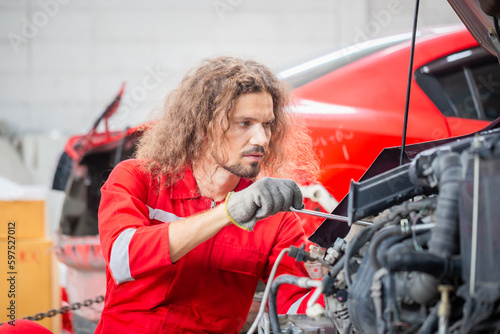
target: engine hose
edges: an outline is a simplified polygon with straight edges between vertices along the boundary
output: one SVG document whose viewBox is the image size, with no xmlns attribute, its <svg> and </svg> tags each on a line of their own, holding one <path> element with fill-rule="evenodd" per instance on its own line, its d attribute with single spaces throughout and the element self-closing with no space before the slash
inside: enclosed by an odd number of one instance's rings
<svg viewBox="0 0 500 334">
<path fill-rule="evenodd" d="M 337 276 L 344 267 L 345 256 L 342 256 L 322 279 L 321 282 L 323 286 L 323 293 L 326 297 L 332 295 L 336 293 L 335 284 L 337 280 L 336 276 Z"/>
<path fill-rule="evenodd" d="M 406 246 L 410 246 L 415 249 L 415 243 L 421 246 L 423 246 L 427 247 L 428 242 L 430 238 L 430 230 L 426 230 L 428 231 L 424 231 L 421 233 L 412 238 L 408 238 L 402 241 L 401 243 Z"/>
<path fill-rule="evenodd" d="M 453 152 L 449 152 L 439 156 L 434 161 L 432 167 L 437 180 L 438 180 L 439 191 L 434 218 L 436 225 L 431 231 L 431 236 L 428 245 L 429 253 L 443 257 L 448 257 L 458 251 L 458 201 L 460 193 L 460 184 L 462 169 L 459 155 Z M 439 282 L 437 278 L 420 272 L 415 278 L 413 283 L 410 288 L 410 296 L 418 303 L 422 305 L 426 304 L 435 296 Z"/>
<path fill-rule="evenodd" d="M 450 153 L 440 158 L 438 166 L 439 193 L 437 201 L 437 207 L 435 213 L 435 220 L 438 224 L 432 231 L 431 238 L 429 242 L 429 251 L 434 254 L 446 257 L 457 252 L 459 248 L 457 241 L 458 235 L 458 216 L 459 208 L 458 204 L 460 192 L 460 182 L 462 178 L 462 167 L 460 157 L 457 153 Z"/>
<path fill-rule="evenodd" d="M 418 332 L 418 334 L 433 334 L 437 332 L 438 328 L 439 319 L 438 314 L 438 306 L 435 306 L 431 311 L 424 322 L 420 328 Z"/>
<path fill-rule="evenodd" d="M 337 261 L 330 271 L 329 271 L 327 276 L 332 277 L 330 278 L 335 278 L 340 272 L 344 267 L 345 256 L 343 256 Z M 324 279 L 325 281 L 326 277 L 326 275 Z"/>
<path fill-rule="evenodd" d="M 436 202 L 436 198 L 428 198 L 419 201 L 413 202 L 408 202 L 410 201 L 405 202 L 398 206 L 392 209 L 387 218 L 388 221 L 391 221 L 399 217 L 403 218 L 407 217 L 410 212 L 414 211 L 418 211 L 425 208 L 429 206 L 434 206 Z"/>
<path fill-rule="evenodd" d="M 412 211 L 417 211 L 433 204 L 435 200 L 432 198 L 427 199 L 416 202 L 406 202 L 396 207 L 390 211 L 388 215 L 373 223 L 373 225 L 367 227 L 362 230 L 348 243 L 344 257 L 345 258 L 344 265 L 345 280 L 348 287 L 352 285 L 352 280 L 349 268 L 350 264 L 350 258 L 355 254 L 372 238 L 375 233 L 387 224 L 392 225 L 398 224 L 401 218 L 405 217 Z"/>
<path fill-rule="evenodd" d="M 358 252 L 365 243 L 368 242 L 375 232 L 375 229 L 368 227 L 360 231 L 351 241 L 347 246 L 344 256 L 345 260 L 343 262 L 343 266 L 346 283 L 349 288 L 352 284 L 352 280 L 350 272 L 350 260 L 353 255 Z"/>
<path fill-rule="evenodd" d="M 376 273 L 382 266 L 380 262 L 377 257 L 378 252 L 378 248 L 382 242 L 388 238 L 388 237 L 402 235 L 403 233 L 400 226 L 387 226 L 380 230 L 372 239 L 370 243 L 369 256 L 370 262 Z"/>
<path fill-rule="evenodd" d="M 384 260 L 385 268 L 392 272 L 408 271 L 409 272 L 419 272 L 429 274 L 437 278 L 441 278 L 455 277 L 461 275 L 461 260 L 458 258 L 443 258 L 434 254 L 411 252 L 405 252 L 403 253 L 395 253 L 385 257 Z"/>
<path fill-rule="evenodd" d="M 346 250 L 344 256 L 345 260 L 343 261 L 343 265 L 346 283 L 349 288 L 352 283 L 349 267 L 351 257 L 355 254 L 372 238 L 374 234 L 386 224 L 388 223 L 392 223 L 391 219 L 393 219 L 392 216 L 387 216 L 378 221 L 373 223 L 373 225 L 367 227 L 361 230 L 358 234 L 354 236 L 350 243 L 347 244 Z"/>
<path fill-rule="evenodd" d="M 299 280 L 301 277 L 290 275 L 280 275 L 272 282 L 269 298 L 269 313 L 271 325 L 273 333 L 281 333 L 281 329 L 279 323 L 277 307 L 277 293 L 279 288 L 281 284 L 286 284 L 299 285 Z"/>
</svg>

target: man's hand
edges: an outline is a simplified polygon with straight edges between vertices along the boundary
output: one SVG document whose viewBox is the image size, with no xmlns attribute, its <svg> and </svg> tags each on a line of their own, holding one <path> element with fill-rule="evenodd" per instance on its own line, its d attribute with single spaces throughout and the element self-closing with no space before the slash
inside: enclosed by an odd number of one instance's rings
<svg viewBox="0 0 500 334">
<path fill-rule="evenodd" d="M 225 206 L 227 215 L 233 223 L 239 227 L 248 231 L 252 231 L 257 221 L 273 215 L 279 212 L 290 211 L 291 206 L 298 209 L 303 208 L 303 200 L 301 192 L 297 184 L 293 180 L 264 177 L 243 190 L 235 193 L 232 192 L 227 195 Z"/>
</svg>

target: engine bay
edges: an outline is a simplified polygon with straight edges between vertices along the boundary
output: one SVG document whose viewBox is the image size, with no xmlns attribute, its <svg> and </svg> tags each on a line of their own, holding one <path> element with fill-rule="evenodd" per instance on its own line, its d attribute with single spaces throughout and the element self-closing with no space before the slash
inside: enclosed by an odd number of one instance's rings
<svg viewBox="0 0 500 334">
<path fill-rule="evenodd" d="M 323 278 L 304 282 L 292 277 L 278 277 L 271 286 L 269 301 L 269 321 L 272 332 L 307 333 L 495 333 L 500 331 L 500 245 L 496 239 L 500 232 L 499 220 L 500 186 L 500 131 L 496 129 L 420 152 L 411 162 L 351 186 L 348 209 L 351 232 L 344 238 L 337 238 L 332 245 L 321 245 L 326 249 L 321 256 L 302 250 L 290 250 L 289 255 L 299 260 L 320 262 L 329 271 Z M 272 311 L 273 295 L 282 283 L 293 284 L 314 289 L 313 300 L 323 293 L 326 307 L 322 309 L 313 301 L 308 304 L 307 316 L 279 316 Z M 261 321 L 260 333 L 269 332 L 267 321 Z M 369 224 L 359 225 L 358 220 Z"/>
</svg>

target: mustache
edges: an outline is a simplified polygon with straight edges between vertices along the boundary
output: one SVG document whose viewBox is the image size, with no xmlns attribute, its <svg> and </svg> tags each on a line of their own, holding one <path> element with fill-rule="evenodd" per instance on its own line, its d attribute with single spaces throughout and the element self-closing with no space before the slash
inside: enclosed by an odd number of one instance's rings
<svg viewBox="0 0 500 334">
<path fill-rule="evenodd" d="M 254 146 L 248 150 L 242 151 L 241 155 L 247 155 L 255 153 L 260 153 L 265 154 L 265 148 L 262 146 Z"/>
</svg>

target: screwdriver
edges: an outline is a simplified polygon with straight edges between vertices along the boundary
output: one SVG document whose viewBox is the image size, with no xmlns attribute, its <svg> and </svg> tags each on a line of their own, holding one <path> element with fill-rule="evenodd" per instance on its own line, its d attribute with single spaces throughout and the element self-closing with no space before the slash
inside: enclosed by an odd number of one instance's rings
<svg viewBox="0 0 500 334">
<path fill-rule="evenodd" d="M 297 213 L 301 213 L 315 216 L 330 219 L 342 221 L 347 223 L 348 222 L 348 218 L 344 216 L 329 214 L 317 211 L 304 209 L 296 209 L 292 206 L 291 208 L 290 206 L 290 210 Z M 356 224 L 368 226 L 373 224 L 369 222 L 359 221 L 355 221 L 354 223 Z"/>
</svg>

